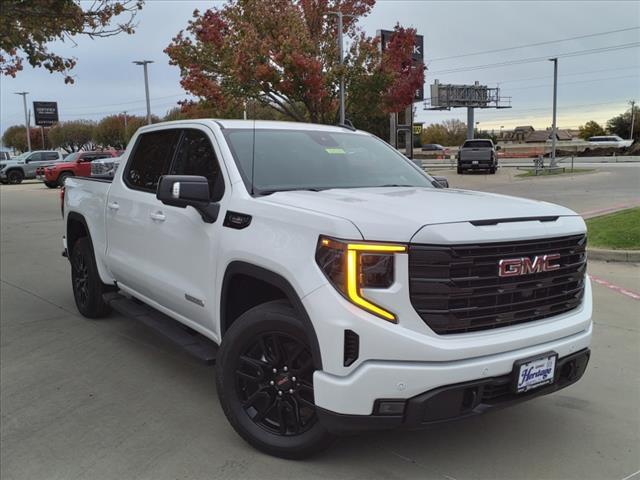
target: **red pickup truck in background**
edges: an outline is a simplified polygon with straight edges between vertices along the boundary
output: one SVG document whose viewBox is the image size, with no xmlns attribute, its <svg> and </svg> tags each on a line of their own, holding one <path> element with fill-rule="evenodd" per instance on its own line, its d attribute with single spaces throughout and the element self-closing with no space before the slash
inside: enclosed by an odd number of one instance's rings
<svg viewBox="0 0 640 480">
<path fill-rule="evenodd" d="M 104 151 L 87 151 L 75 152 L 66 157 L 64 161 L 47 166 L 38 168 L 36 171 L 37 178 L 44 181 L 45 185 L 50 188 L 55 188 L 59 186 L 63 186 L 66 178 L 70 176 L 81 176 L 86 177 L 91 176 L 91 163 L 93 160 L 110 157 L 117 157 L 121 155 L 122 151 L 112 150 L 106 150 Z"/>
</svg>

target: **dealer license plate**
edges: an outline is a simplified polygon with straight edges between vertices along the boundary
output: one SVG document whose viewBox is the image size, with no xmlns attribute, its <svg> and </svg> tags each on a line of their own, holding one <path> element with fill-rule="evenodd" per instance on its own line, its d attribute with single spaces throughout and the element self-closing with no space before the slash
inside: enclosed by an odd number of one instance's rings
<svg viewBox="0 0 640 480">
<path fill-rule="evenodd" d="M 554 379 L 555 369 L 557 357 L 557 353 L 549 353 L 536 358 L 524 360 L 516 363 L 516 371 L 517 375 L 516 382 L 516 389 L 517 393 L 523 393 L 547 384 L 553 383 Z"/>
<path fill-rule="evenodd" d="M 476 160 L 471 162 L 473 163 L 471 164 L 475 165 L 479 164 L 479 161 Z"/>
</svg>

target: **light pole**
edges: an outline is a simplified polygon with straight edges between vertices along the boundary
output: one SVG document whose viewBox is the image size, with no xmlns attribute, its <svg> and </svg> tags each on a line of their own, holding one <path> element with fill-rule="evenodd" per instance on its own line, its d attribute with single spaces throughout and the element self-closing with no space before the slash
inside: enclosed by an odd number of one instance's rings
<svg viewBox="0 0 640 480">
<path fill-rule="evenodd" d="M 552 167 L 556 167 L 556 152 L 557 126 L 556 122 L 557 114 L 557 84 L 558 62 L 558 58 L 552 58 L 548 60 L 554 62 L 554 75 L 553 98 L 553 106 L 552 129 L 552 146 L 550 166 Z"/>
<path fill-rule="evenodd" d="M 343 39 L 343 17 L 356 17 L 353 15 L 344 15 L 339 11 L 337 12 L 327 12 L 327 15 L 336 15 L 338 20 L 338 37 L 337 39 L 339 55 L 339 63 L 342 68 L 344 62 Z M 339 124 L 345 124 L 345 92 L 344 77 L 341 73 L 340 77 L 339 96 L 340 103 L 339 116 Z"/>
<path fill-rule="evenodd" d="M 150 60 L 142 60 L 140 61 L 133 61 L 134 64 L 143 66 L 144 71 L 145 87 L 146 98 L 147 116 L 147 124 L 151 124 L 150 100 L 149 93 L 148 76 L 148 72 L 147 65 L 154 62 Z"/>
<path fill-rule="evenodd" d="M 635 102 L 636 101 L 632 100 L 629 102 L 631 106 L 631 125 L 630 140 L 634 141 L 633 140 L 634 128 L 635 112 L 634 110 L 635 108 Z"/>
<path fill-rule="evenodd" d="M 27 110 L 26 95 L 30 92 L 14 92 L 15 94 L 20 95 L 23 97 L 23 101 L 25 120 L 26 131 L 27 139 L 28 151 L 30 152 L 32 149 L 31 145 L 29 120 Z"/>
</svg>

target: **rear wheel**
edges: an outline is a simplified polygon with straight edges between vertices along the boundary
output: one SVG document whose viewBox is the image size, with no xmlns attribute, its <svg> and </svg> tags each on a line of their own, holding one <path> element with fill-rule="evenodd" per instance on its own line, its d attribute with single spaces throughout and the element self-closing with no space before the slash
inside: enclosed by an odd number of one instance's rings
<svg viewBox="0 0 640 480">
<path fill-rule="evenodd" d="M 7 180 L 9 184 L 19 184 L 23 182 L 24 176 L 23 172 L 20 170 L 12 170 L 7 173 Z"/>
<path fill-rule="evenodd" d="M 91 241 L 88 237 L 83 237 L 76 241 L 71 252 L 71 272 L 73 293 L 76 305 L 80 313 L 84 316 L 90 318 L 98 318 L 106 316 L 110 311 L 110 307 L 103 301 L 103 294 L 110 289 L 107 285 L 103 284 L 99 276 Z"/>
<path fill-rule="evenodd" d="M 218 393 L 225 415 L 238 434 L 256 448 L 269 454 L 285 458 L 304 458 L 324 449 L 331 443 L 333 436 L 319 423 L 314 402 L 313 385 L 314 365 L 308 340 L 293 308 L 286 302 L 276 301 L 260 305 L 246 312 L 235 321 L 225 336 L 217 359 L 216 378 Z"/>
</svg>

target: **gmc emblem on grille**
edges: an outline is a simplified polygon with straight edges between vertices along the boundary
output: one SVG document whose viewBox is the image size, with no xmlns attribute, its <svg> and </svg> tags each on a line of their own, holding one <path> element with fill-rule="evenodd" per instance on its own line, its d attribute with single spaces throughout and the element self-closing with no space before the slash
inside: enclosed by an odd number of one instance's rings
<svg viewBox="0 0 640 480">
<path fill-rule="evenodd" d="M 557 253 L 532 257 L 534 258 L 525 257 L 500 260 L 498 264 L 498 273 L 500 277 L 509 277 L 558 270 L 561 266 L 556 262 L 560 259 L 561 255 Z"/>
</svg>

